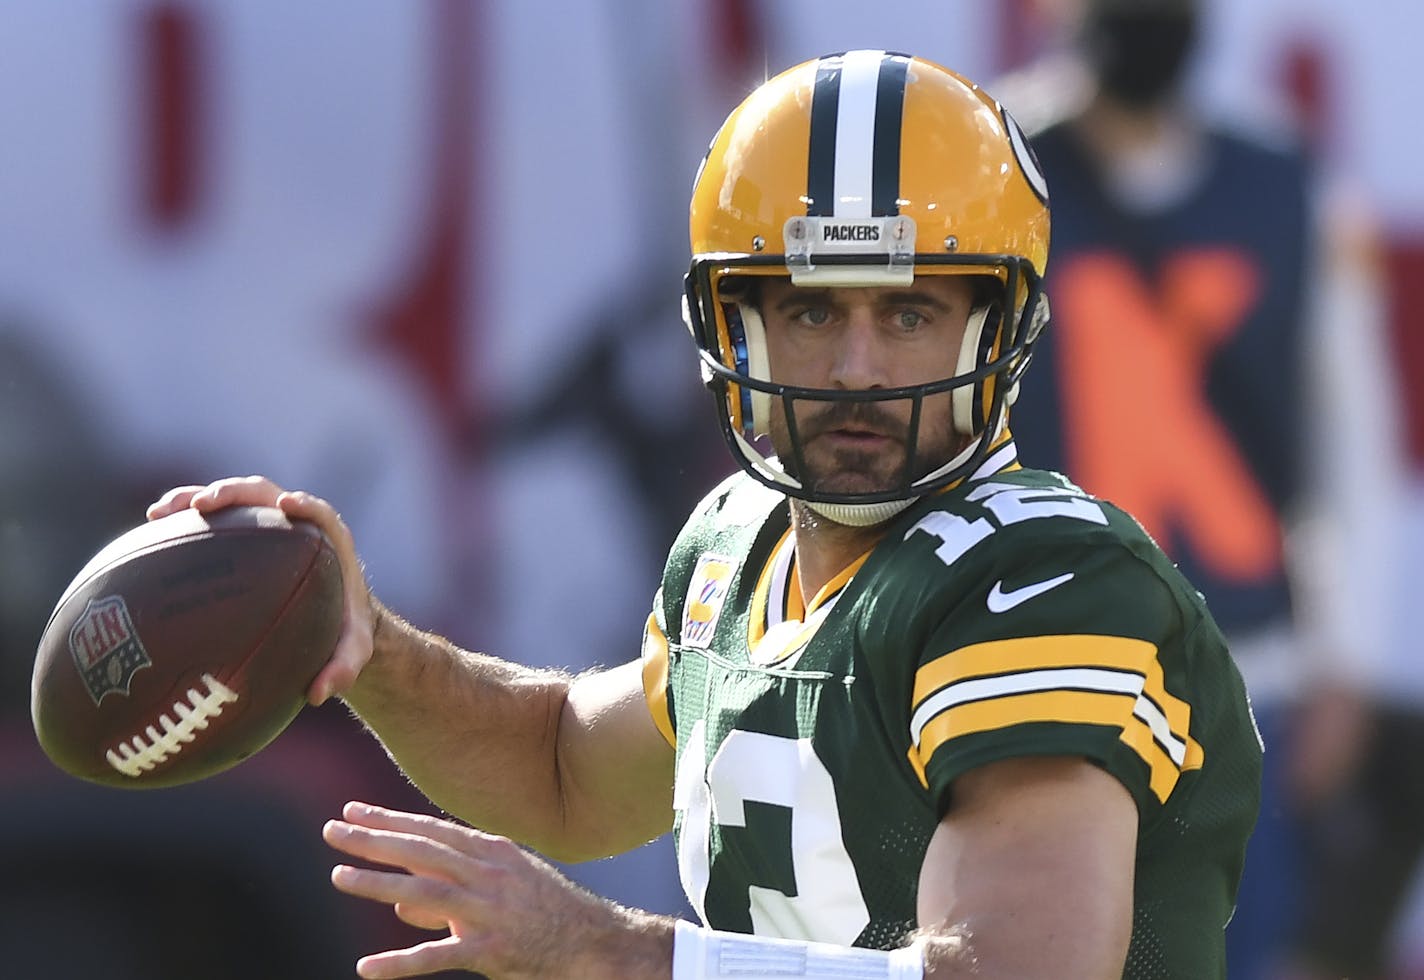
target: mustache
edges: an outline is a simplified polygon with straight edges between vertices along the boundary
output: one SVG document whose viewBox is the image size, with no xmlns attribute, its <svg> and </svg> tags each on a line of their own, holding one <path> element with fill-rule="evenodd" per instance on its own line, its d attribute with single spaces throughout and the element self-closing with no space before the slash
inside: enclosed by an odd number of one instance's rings
<svg viewBox="0 0 1424 980">
<path fill-rule="evenodd" d="M 796 425 L 802 441 L 809 441 L 827 432 L 842 429 L 851 429 L 869 432 L 903 442 L 907 433 L 906 423 L 874 401 L 857 402 L 833 402 L 825 409 L 804 419 L 798 414 Z"/>
</svg>

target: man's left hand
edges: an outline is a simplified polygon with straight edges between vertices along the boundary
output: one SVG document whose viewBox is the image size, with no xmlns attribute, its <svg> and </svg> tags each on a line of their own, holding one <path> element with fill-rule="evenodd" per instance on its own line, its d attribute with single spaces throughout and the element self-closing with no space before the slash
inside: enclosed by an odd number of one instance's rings
<svg viewBox="0 0 1424 980">
<path fill-rule="evenodd" d="M 352 802 L 343 809 L 343 819 L 328 821 L 322 835 L 329 845 L 361 860 L 401 870 L 378 870 L 343 864 L 334 867 L 331 881 L 342 892 L 392 905 L 397 916 L 418 928 L 448 930 L 448 936 L 408 948 L 362 957 L 356 972 L 368 980 L 417 976 L 444 970 L 467 970 L 486 974 L 492 980 L 516 980 L 554 977 L 609 978 L 667 978 L 672 958 L 673 920 L 622 907 L 591 894 L 512 841 L 445 820 Z"/>
</svg>

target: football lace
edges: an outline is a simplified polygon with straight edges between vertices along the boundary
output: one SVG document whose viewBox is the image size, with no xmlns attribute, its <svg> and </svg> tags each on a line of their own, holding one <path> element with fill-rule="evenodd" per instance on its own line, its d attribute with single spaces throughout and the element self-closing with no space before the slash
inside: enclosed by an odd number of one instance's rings
<svg viewBox="0 0 1424 980">
<path fill-rule="evenodd" d="M 239 700 L 238 694 L 206 672 L 201 677 L 209 692 L 204 694 L 192 687 L 187 691 L 188 703 L 180 700 L 173 704 L 172 711 L 179 718 L 176 722 L 166 713 L 160 715 L 155 725 L 149 725 L 145 731 L 106 753 L 107 761 L 122 774 L 136 778 L 180 752 L 183 746 L 195 740 L 197 731 L 207 729 L 210 720 L 222 714 L 225 705 Z"/>
</svg>

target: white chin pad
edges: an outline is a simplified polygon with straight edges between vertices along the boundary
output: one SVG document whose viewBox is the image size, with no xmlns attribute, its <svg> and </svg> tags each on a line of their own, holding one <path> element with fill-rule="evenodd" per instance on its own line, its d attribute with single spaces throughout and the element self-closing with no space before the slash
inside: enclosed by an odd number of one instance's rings
<svg viewBox="0 0 1424 980">
<path fill-rule="evenodd" d="M 990 306 L 986 304 L 973 310 L 968 318 L 955 371 L 956 376 L 972 373 L 978 367 L 977 354 L 981 340 L 981 335 L 990 311 Z M 976 432 L 975 411 L 975 396 L 976 384 L 967 384 L 951 390 L 952 417 L 955 431 L 961 434 L 972 435 Z"/>
</svg>

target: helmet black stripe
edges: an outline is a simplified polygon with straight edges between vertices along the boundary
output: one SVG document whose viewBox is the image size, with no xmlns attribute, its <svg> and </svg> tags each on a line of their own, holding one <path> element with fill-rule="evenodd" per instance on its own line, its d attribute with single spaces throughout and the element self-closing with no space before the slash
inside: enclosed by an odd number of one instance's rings
<svg viewBox="0 0 1424 980">
<path fill-rule="evenodd" d="M 874 130 L 874 153 L 872 167 L 871 212 L 872 216 L 892 216 L 898 214 L 900 167 L 901 133 L 905 87 L 908 73 L 909 57 L 901 54 L 887 54 L 881 61 L 878 78 Z"/>
<path fill-rule="evenodd" d="M 834 192 L 837 125 L 842 68 L 841 55 L 831 55 L 821 59 L 818 65 L 811 104 L 807 184 L 807 216 L 827 216 L 833 214 L 835 206 Z"/>
</svg>

